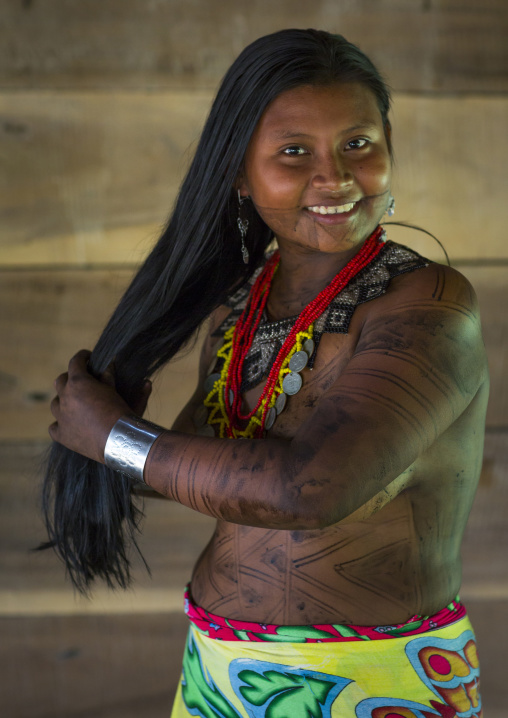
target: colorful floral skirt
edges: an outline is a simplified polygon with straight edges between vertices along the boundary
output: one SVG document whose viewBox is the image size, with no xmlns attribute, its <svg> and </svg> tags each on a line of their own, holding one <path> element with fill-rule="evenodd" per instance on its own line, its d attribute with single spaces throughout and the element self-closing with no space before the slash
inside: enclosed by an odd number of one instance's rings
<svg viewBox="0 0 508 718">
<path fill-rule="evenodd" d="M 413 718 L 482 718 L 479 685 L 479 667 L 474 634 L 463 606 L 457 600 L 431 617 L 416 616 L 403 624 L 383 627 L 334 625 L 299 626 L 277 626 L 230 620 L 212 614 L 194 605 L 186 595 L 186 611 L 191 623 L 184 656 L 182 674 L 171 718 L 198 716 L 205 718 Z"/>
</svg>

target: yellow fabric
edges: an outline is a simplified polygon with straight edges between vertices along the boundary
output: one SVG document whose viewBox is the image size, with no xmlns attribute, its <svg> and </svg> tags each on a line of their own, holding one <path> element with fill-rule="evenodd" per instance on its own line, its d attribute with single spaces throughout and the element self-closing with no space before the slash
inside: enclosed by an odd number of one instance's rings
<svg viewBox="0 0 508 718">
<path fill-rule="evenodd" d="M 479 669 L 475 640 L 468 617 L 443 628 L 413 636 L 367 641 L 312 643 L 221 641 L 209 638 L 194 627 L 190 627 L 184 659 L 182 675 L 171 716 L 175 718 L 198 716 L 205 718 L 408 718 L 456 718 L 480 718 Z"/>
</svg>

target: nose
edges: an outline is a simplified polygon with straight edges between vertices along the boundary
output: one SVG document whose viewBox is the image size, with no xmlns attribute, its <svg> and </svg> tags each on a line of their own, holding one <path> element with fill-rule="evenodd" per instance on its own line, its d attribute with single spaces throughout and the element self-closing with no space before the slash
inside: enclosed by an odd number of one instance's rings
<svg viewBox="0 0 508 718">
<path fill-rule="evenodd" d="M 317 159 L 314 172 L 312 179 L 312 186 L 317 189 L 335 192 L 343 190 L 353 183 L 353 174 L 344 157 L 335 152 L 331 152 Z"/>
</svg>

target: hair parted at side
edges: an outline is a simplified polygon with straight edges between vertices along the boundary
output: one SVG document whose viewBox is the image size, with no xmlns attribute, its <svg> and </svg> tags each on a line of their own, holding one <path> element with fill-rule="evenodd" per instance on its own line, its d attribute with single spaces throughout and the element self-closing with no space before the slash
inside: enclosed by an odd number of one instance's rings
<svg viewBox="0 0 508 718">
<path fill-rule="evenodd" d="M 282 92 L 303 85 L 324 85 L 336 82 L 360 82 L 375 94 L 384 125 L 388 127 L 389 91 L 373 64 L 358 48 L 339 35 L 316 30 L 285 29 L 257 39 L 242 52 L 225 75 L 206 122 L 192 162 L 180 190 L 172 214 L 160 238 L 134 278 L 97 342 L 90 360 L 90 372 L 98 377 L 114 359 L 118 392 L 133 405 L 145 380 L 166 363 L 187 343 L 204 319 L 250 276 L 262 260 L 272 234 L 251 204 L 246 242 L 250 256 L 248 265 L 243 264 L 237 225 L 237 200 L 235 186 L 250 139 L 263 111 Z M 43 508 L 50 540 L 40 548 L 53 547 L 63 559 L 75 587 L 86 593 L 97 576 L 109 584 L 125 587 L 130 583 L 129 542 L 136 546 L 135 533 L 141 513 L 132 503 L 129 479 L 54 442 L 49 455 L 43 489 Z"/>
</svg>

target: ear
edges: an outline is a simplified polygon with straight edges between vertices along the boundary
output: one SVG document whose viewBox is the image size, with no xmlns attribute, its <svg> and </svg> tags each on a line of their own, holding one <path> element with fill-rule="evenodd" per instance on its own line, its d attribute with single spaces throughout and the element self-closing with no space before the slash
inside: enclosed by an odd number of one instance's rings
<svg viewBox="0 0 508 718">
<path fill-rule="evenodd" d="M 244 173 L 242 169 L 241 169 L 238 174 L 237 178 L 234 185 L 235 193 L 240 193 L 241 198 L 248 197 L 250 194 L 249 187 Z"/>
</svg>

